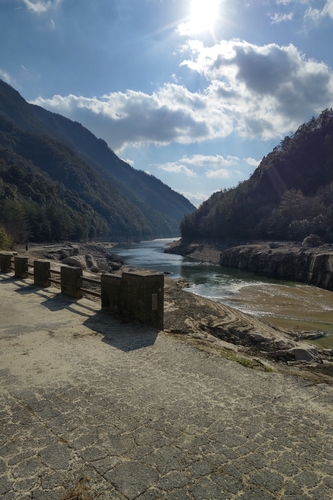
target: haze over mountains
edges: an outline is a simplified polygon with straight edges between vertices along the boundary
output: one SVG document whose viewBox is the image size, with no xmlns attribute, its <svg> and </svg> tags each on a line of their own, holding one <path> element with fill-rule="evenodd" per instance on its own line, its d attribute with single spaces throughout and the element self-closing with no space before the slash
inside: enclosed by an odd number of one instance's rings
<svg viewBox="0 0 333 500">
<path fill-rule="evenodd" d="M 112 241 L 136 241 L 144 239 L 179 235 L 179 225 L 184 215 L 191 213 L 195 208 L 185 197 L 176 192 L 153 176 L 135 169 L 117 157 L 104 141 L 95 137 L 91 132 L 78 123 L 34 105 L 29 104 L 10 86 L 0 79 L 0 222 L 17 241 L 28 238 L 34 241 L 44 241 L 58 239 L 107 238 Z"/>
</svg>

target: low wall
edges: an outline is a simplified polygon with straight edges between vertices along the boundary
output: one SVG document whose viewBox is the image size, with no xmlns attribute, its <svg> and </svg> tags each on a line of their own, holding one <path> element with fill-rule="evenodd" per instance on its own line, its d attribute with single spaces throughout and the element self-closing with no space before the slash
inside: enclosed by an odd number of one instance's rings
<svg viewBox="0 0 333 500">
<path fill-rule="evenodd" d="M 85 292 L 101 298 L 101 309 L 118 313 L 127 317 L 138 320 L 146 324 L 162 330 L 164 325 L 164 275 L 157 272 L 144 270 L 125 272 L 121 276 L 110 274 L 102 274 L 100 280 L 84 277 L 82 269 L 77 267 L 61 266 L 60 272 L 51 269 L 50 262 L 43 260 L 35 260 L 33 265 L 29 265 L 27 257 L 14 256 L 9 252 L 0 252 L 0 272 L 7 273 L 14 272 L 14 277 L 21 279 L 32 278 L 37 286 L 47 287 L 54 283 L 59 285 L 63 294 L 73 298 L 81 298 Z M 89 282 L 100 288 L 100 292 L 93 291 L 83 288 L 83 281 Z M 58 275 L 59 281 L 51 277 L 52 273 Z"/>
</svg>

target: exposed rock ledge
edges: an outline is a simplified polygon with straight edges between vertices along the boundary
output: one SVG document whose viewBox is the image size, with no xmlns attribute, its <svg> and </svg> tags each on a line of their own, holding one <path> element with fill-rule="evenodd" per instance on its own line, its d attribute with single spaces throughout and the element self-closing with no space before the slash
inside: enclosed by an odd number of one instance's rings
<svg viewBox="0 0 333 500">
<path fill-rule="evenodd" d="M 333 245 L 326 244 L 315 248 L 303 247 L 301 243 L 283 242 L 262 242 L 254 244 L 246 244 L 231 247 L 221 242 L 207 240 L 189 241 L 182 239 L 172 243 L 166 252 L 183 255 L 196 260 L 200 260 L 255 273 L 269 277 L 301 282 L 333 291 Z"/>
<path fill-rule="evenodd" d="M 331 245 L 323 245 L 317 248 L 308 248 L 293 243 L 286 242 L 282 243 L 266 243 L 242 245 L 226 249 L 220 254 L 220 264 L 224 266 L 236 268 L 271 277 L 301 282 L 329 290 L 333 290 L 333 250 Z"/>
</svg>

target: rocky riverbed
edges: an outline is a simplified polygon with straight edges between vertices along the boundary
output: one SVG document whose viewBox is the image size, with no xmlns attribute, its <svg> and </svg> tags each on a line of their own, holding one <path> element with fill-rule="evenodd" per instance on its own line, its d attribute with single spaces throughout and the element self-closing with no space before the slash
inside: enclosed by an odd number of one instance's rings
<svg viewBox="0 0 333 500">
<path fill-rule="evenodd" d="M 333 349 L 317 349 L 301 340 L 298 332 L 294 332 L 275 327 L 271 324 L 227 306 L 190 293 L 186 289 L 188 285 L 184 280 L 173 280 L 165 277 L 165 308 L 164 327 L 165 331 L 183 341 L 190 343 L 203 350 L 218 352 L 222 355 L 258 369 L 267 370 L 301 370 L 302 374 L 316 380 L 333 382 Z M 33 245 L 26 251 L 24 247 L 17 249 L 19 254 L 26 254 L 32 263 L 35 258 L 51 259 L 51 266 L 56 269 L 62 264 L 73 265 L 80 265 L 86 273 L 92 273 L 96 276 L 102 272 L 113 272 L 120 273 L 128 268 L 121 266 L 121 262 L 115 254 L 110 258 L 112 251 L 112 243 L 99 243 L 73 244 L 59 245 Z M 194 259 L 216 263 L 223 247 L 210 243 L 193 243 L 187 250 Z"/>
</svg>

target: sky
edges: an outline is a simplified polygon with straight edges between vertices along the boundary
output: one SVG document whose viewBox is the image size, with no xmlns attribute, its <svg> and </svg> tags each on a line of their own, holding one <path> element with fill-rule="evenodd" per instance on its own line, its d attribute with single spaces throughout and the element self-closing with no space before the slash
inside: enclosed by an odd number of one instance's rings
<svg viewBox="0 0 333 500">
<path fill-rule="evenodd" d="M 28 101 L 81 123 L 98 137 L 104 139 L 115 153 L 134 167 L 155 176 L 198 206 L 214 192 L 232 187 L 249 178 L 264 156 L 300 125 L 333 105 L 333 0 L 0 0 L 0 78 L 10 84 Z"/>
</svg>

